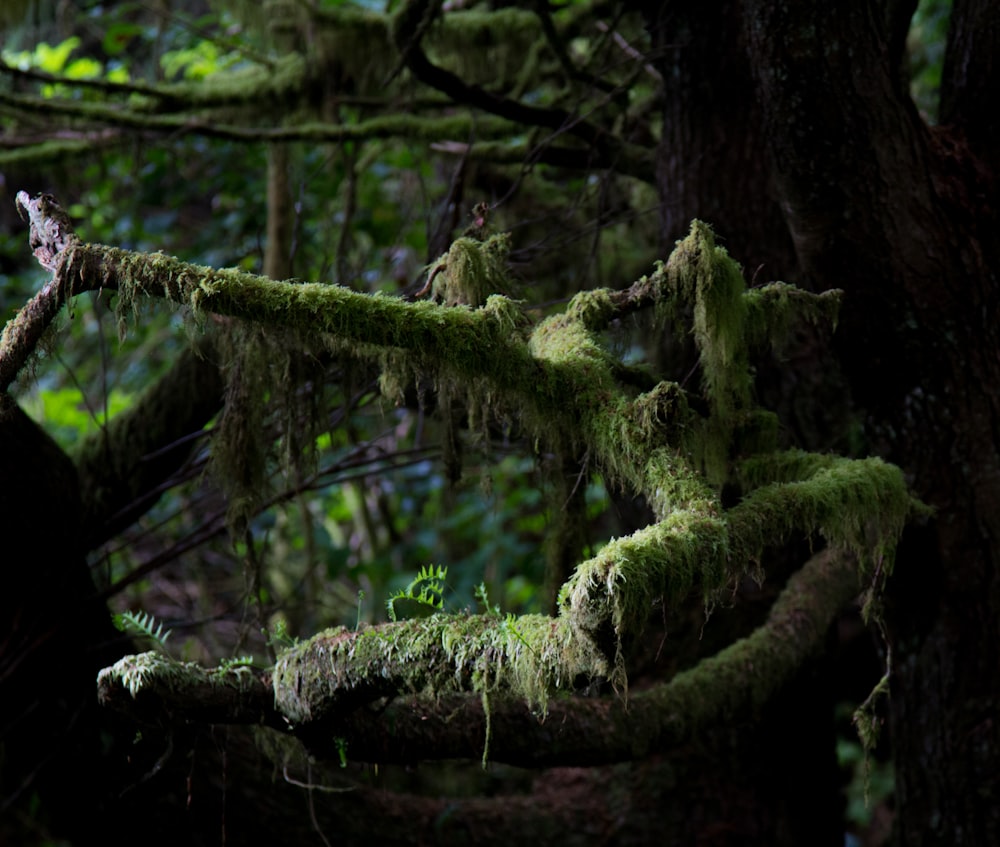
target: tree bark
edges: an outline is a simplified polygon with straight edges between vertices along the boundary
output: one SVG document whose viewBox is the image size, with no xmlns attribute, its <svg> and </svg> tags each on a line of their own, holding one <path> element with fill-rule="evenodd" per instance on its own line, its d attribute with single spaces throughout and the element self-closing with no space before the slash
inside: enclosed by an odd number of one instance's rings
<svg viewBox="0 0 1000 847">
<path fill-rule="evenodd" d="M 657 66 L 664 80 L 663 123 L 656 168 L 664 251 L 669 252 L 676 240 L 684 236 L 694 218 L 709 222 L 721 237 L 720 244 L 745 265 L 751 277 L 760 269 L 766 280 L 782 279 L 796 268 L 795 254 L 776 197 L 767 160 L 767 148 L 761 116 L 754 103 L 752 80 L 738 3 L 715 0 L 709 3 L 674 2 L 650 4 L 645 12 Z"/>
<path fill-rule="evenodd" d="M 754 82 L 753 96 L 781 208 L 793 239 L 801 278 L 816 288 L 840 287 L 845 290 L 837 347 L 854 397 L 864 410 L 865 433 L 872 447 L 910 473 L 916 493 L 938 510 L 933 525 L 910 532 L 889 587 L 889 619 L 895 660 L 891 709 L 897 780 L 897 839 L 906 844 L 996 843 L 1000 837 L 1000 780 L 994 765 L 1000 732 L 994 717 L 1000 691 L 997 674 L 1000 610 L 1000 587 L 996 576 L 1000 546 L 1000 339 L 996 318 L 1000 306 L 996 270 L 999 264 L 996 115 L 981 105 L 997 98 L 997 13 L 992 3 L 957 3 L 954 9 L 942 97 L 942 127 L 924 126 L 900 77 L 902 43 L 912 4 L 777 4 L 748 0 L 741 7 Z M 713 55 L 741 52 L 740 40 L 731 33 Z M 739 186 L 745 179 L 738 164 L 719 161 Z M 759 223 L 749 220 L 735 222 L 743 232 L 757 232 Z M 726 121 L 709 110 L 693 116 L 711 123 Z"/>
</svg>

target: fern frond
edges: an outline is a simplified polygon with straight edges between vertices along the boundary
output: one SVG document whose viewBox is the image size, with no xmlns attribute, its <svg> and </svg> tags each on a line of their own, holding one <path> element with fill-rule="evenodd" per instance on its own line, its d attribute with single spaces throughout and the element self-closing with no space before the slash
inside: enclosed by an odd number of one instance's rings
<svg viewBox="0 0 1000 847">
<path fill-rule="evenodd" d="M 438 610 L 443 609 L 443 596 L 447 574 L 447 567 L 426 565 L 422 567 L 415 578 L 403 589 L 397 591 L 387 599 L 386 604 L 388 615 L 394 623 L 397 619 L 395 603 L 400 600 L 411 600 L 423 606 Z"/>
<path fill-rule="evenodd" d="M 173 630 L 164 630 L 162 623 L 158 623 L 154 616 L 146 612 L 134 613 L 129 610 L 112 616 L 114 626 L 120 631 L 146 636 L 162 647 Z"/>
</svg>

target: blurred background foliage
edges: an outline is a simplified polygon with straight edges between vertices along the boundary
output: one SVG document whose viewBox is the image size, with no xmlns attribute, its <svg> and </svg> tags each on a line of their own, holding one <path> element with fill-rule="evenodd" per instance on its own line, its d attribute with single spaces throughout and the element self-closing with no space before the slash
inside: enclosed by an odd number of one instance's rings
<svg viewBox="0 0 1000 847">
<path fill-rule="evenodd" d="M 344 360 L 327 371 L 330 427 L 318 440 L 316 465 L 291 479 L 272 456 L 266 507 L 252 523 L 252 550 L 227 535 L 224 504 L 208 468 L 210 436 L 161 500 L 137 525 L 93 554 L 92 566 L 114 609 L 143 610 L 175 631 L 169 648 L 184 658 L 211 662 L 252 649 L 267 659 L 258 623 L 304 637 L 324 626 L 386 620 L 385 601 L 428 562 L 448 565 L 447 609 L 475 608 L 474 588 L 484 582 L 490 601 L 511 612 L 541 611 L 545 563 L 542 545 L 554 506 L 546 495 L 551 459 L 507 432 L 465 439 L 462 478 L 453 482 L 442 466 L 440 423 L 417 404 L 399 409 L 380 399 L 366 364 Z M 656 257 L 654 191 L 621 183 L 612 176 L 572 175 L 539 165 L 529 181 L 521 166 L 473 165 L 402 138 L 330 145 L 290 144 L 288 180 L 295 208 L 290 262 L 295 277 L 399 295 L 420 286 L 424 267 L 469 223 L 474 202 L 498 204 L 491 225 L 514 232 L 512 262 L 527 299 L 543 313 L 583 286 L 626 283 Z M 136 138 L 76 157 L 3 167 L 5 206 L 19 189 L 52 191 L 68 209 L 83 239 L 135 250 L 164 252 L 207 265 L 262 272 L 267 211 L 267 146 L 194 137 Z M 10 24 L 2 58 L 11 66 L 75 80 L 146 81 L 202 80 L 247 64 L 246 55 L 278 55 L 272 38 L 240 4 L 181 2 L 67 3 L 50 10 L 34 5 L 18 25 Z M 143 312 L 120 340 L 110 294 L 79 297 L 18 392 L 19 401 L 67 451 L 126 407 L 168 367 L 197 327 L 159 303 Z M 37 289 L 43 277 L 29 257 L 23 232 L 8 221 L 0 246 L 0 309 L 5 320 Z M 600 480 L 584 468 L 581 479 L 591 536 L 580 547 L 586 549 L 620 528 Z M 102 92 L 53 82 L 41 85 L 42 96 L 99 99 Z M 345 123 L 362 119 L 361 109 L 344 105 L 335 118 Z M 31 128 L 8 120 L 4 133 L 19 134 Z M 455 199 L 459 168 L 469 195 Z"/>
</svg>

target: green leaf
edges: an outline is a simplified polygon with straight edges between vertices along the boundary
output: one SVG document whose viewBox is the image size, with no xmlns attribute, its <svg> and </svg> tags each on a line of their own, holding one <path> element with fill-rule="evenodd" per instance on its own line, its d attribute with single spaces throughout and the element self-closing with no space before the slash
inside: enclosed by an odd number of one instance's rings
<svg viewBox="0 0 1000 847">
<path fill-rule="evenodd" d="M 80 45 L 81 41 L 79 37 L 73 36 L 54 46 L 42 42 L 34 49 L 33 64 L 39 69 L 48 73 L 55 74 L 62 72 L 71 53 Z"/>
</svg>

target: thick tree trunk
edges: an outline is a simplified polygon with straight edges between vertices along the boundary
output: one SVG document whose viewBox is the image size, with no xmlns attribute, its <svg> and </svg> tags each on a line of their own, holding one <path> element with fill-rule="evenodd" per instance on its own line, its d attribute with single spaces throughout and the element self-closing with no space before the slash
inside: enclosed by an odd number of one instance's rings
<svg viewBox="0 0 1000 847">
<path fill-rule="evenodd" d="M 781 279 L 796 269 L 794 250 L 774 193 L 760 113 L 754 105 L 753 89 L 738 3 L 715 0 L 708 3 L 652 3 L 645 11 L 657 68 L 664 79 L 664 116 L 656 169 L 665 255 L 688 231 L 694 217 L 710 223 L 720 237 L 720 245 L 745 266 L 750 277 L 759 272 L 763 281 Z"/>
<path fill-rule="evenodd" d="M 794 244 L 797 268 L 790 280 L 814 289 L 843 288 L 846 294 L 837 340 L 839 355 L 870 446 L 908 471 L 917 494 L 938 510 L 932 525 L 912 531 L 903 546 L 887 598 L 894 664 L 891 723 L 897 774 L 897 838 L 903 844 L 1000 843 L 1000 777 L 995 766 L 1000 730 L 993 716 L 1000 697 L 1000 587 L 996 576 L 1000 562 L 1000 293 L 996 270 L 1000 265 L 997 176 L 1000 147 L 997 112 L 982 105 L 997 99 L 1000 77 L 995 58 L 1000 37 L 1000 9 L 985 0 L 955 3 L 943 83 L 940 128 L 926 128 L 909 98 L 903 49 L 914 2 L 773 4 L 764 0 L 711 5 L 658 4 L 649 12 L 669 102 L 658 167 L 666 239 L 694 215 L 711 220 L 737 257 L 783 256 L 786 244 L 773 223 L 773 209 L 780 209 Z"/>
<path fill-rule="evenodd" d="M 742 4 L 718 0 L 704 5 L 682 2 L 646 4 L 643 10 L 651 36 L 656 66 L 665 83 L 664 119 L 657 161 L 663 243 L 668 250 L 697 217 L 711 224 L 728 253 L 743 264 L 748 283 L 785 279 L 801 284 L 796 253 L 774 183 L 763 116 L 757 104 L 741 13 Z M 843 838 L 843 808 L 838 783 L 840 776 L 834 757 L 833 711 L 835 694 L 815 665 L 803 669 L 797 680 L 778 696 L 761 720 L 731 733 L 712 733 L 710 760 L 680 756 L 674 763 L 681 782 L 693 787 L 689 794 L 672 788 L 659 799 L 670 826 L 664 826 L 664 844 L 840 844 Z M 815 366 L 789 374 L 787 368 L 764 370 L 758 375 L 757 394 L 770 408 L 778 408 L 784 420 L 807 417 L 813 425 L 821 409 L 817 388 L 821 369 Z M 719 637 L 719 627 L 735 639 L 753 625 L 753 610 L 745 609 L 711 621 L 705 637 Z M 709 821 L 690 813 L 701 797 L 729 797 Z M 820 342 L 811 334 L 803 348 L 815 349 Z M 786 729 L 794 723 L 797 731 L 790 737 Z M 808 382 L 808 400 L 804 398 L 803 381 Z"/>
<path fill-rule="evenodd" d="M 866 4 L 801 3 L 789 8 L 766 2 L 747 2 L 745 18 L 758 94 L 779 191 L 804 274 L 820 288 L 838 286 L 846 291 L 839 336 L 841 357 L 855 397 L 866 410 L 865 430 L 875 448 L 910 473 L 916 493 L 938 510 L 932 526 L 915 531 L 903 547 L 889 591 L 891 639 L 895 657 L 891 707 L 897 778 L 897 838 L 906 845 L 1000 842 L 1000 779 L 995 765 L 1000 733 L 994 717 L 999 697 L 1000 594 L 996 577 L 1000 544 L 1000 336 L 997 329 L 1000 234 L 997 225 L 995 117 L 969 119 L 962 107 L 977 108 L 960 94 L 967 66 L 991 66 L 1000 29 L 984 4 L 956 4 L 949 57 L 957 71 L 947 82 L 943 114 L 952 124 L 930 131 L 920 120 L 898 75 L 900 35 L 910 9 L 891 7 L 883 16 Z M 976 101 L 997 94 L 996 73 L 975 78 Z"/>
</svg>

